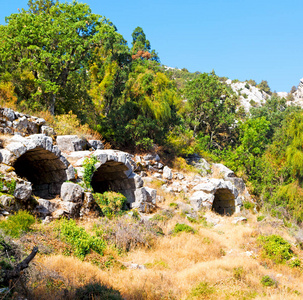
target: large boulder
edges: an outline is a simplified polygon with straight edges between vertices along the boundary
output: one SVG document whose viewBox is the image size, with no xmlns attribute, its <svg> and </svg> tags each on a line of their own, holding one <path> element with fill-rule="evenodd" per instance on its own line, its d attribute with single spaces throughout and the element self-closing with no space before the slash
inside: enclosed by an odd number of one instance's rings
<svg viewBox="0 0 303 300">
<path fill-rule="evenodd" d="M 215 197 L 214 195 L 210 193 L 206 193 L 202 191 L 196 191 L 189 199 L 190 202 L 192 206 L 195 210 L 199 210 L 203 207 L 205 207 L 211 209 Z"/>
<path fill-rule="evenodd" d="M 165 178 L 169 180 L 171 180 L 173 178 L 172 171 L 168 166 L 165 166 L 163 169 L 163 178 Z"/>
<path fill-rule="evenodd" d="M 61 197 L 63 201 L 77 203 L 82 203 L 83 201 L 83 197 L 84 189 L 79 185 L 74 183 L 66 182 L 62 184 L 61 189 Z"/>
<path fill-rule="evenodd" d="M 61 151 L 73 152 L 74 151 L 80 151 L 85 150 L 85 149 L 87 145 L 87 141 L 84 139 L 82 139 L 75 135 L 60 135 L 62 136 L 57 136 L 57 137 L 56 141 L 58 146 Z"/>
<path fill-rule="evenodd" d="M 29 199 L 31 195 L 32 191 L 32 185 L 30 182 L 26 181 L 20 181 L 16 183 L 16 187 L 14 193 L 14 197 L 22 201 L 25 201 Z"/>
</svg>

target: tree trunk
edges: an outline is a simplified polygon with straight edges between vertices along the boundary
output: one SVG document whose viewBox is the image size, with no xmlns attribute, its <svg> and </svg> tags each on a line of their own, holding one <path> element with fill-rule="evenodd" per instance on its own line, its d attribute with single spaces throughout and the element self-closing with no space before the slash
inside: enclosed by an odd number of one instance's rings
<svg viewBox="0 0 303 300">
<path fill-rule="evenodd" d="M 4 271 L 3 280 L 3 284 L 8 285 L 10 281 L 11 280 L 20 277 L 21 273 L 24 269 L 28 268 L 29 263 L 31 262 L 37 253 L 38 251 L 38 247 L 34 247 L 32 250 L 32 251 L 29 256 L 28 256 L 21 262 L 12 270 L 6 270 Z"/>
</svg>

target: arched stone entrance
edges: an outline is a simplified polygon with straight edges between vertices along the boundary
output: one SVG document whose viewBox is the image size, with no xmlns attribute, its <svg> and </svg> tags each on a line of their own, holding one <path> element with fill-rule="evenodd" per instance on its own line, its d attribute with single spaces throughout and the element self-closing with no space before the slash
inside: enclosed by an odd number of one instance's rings
<svg viewBox="0 0 303 300">
<path fill-rule="evenodd" d="M 10 142 L 4 149 L 0 150 L 0 153 L 2 157 L 2 162 L 15 168 L 16 174 L 20 177 L 24 177 L 33 184 L 33 193 L 38 196 L 47 199 L 53 198 L 60 194 L 60 189 L 63 182 L 67 180 L 67 175 L 66 170 L 70 163 L 62 156 L 60 151 L 57 146 L 53 146 L 52 139 L 42 134 L 36 134 L 28 137 L 14 136 L 11 138 Z"/>
<path fill-rule="evenodd" d="M 123 185 L 124 179 L 127 179 L 127 175 L 124 173 L 129 169 L 124 163 L 112 160 L 110 160 L 100 166 L 94 173 L 92 180 L 92 186 L 94 191 L 98 193 L 103 193 L 106 191 L 111 191 L 122 192 L 120 191 L 126 188 Z"/>
<path fill-rule="evenodd" d="M 235 197 L 231 190 L 227 188 L 220 188 L 219 190 L 218 188 L 214 194 L 214 200 L 212 206 L 212 210 L 222 215 L 231 215 L 236 212 L 234 211 L 236 210 L 235 205 Z"/>
<path fill-rule="evenodd" d="M 42 148 L 36 148 L 28 151 L 17 159 L 13 166 L 14 166 L 16 174 L 20 177 L 24 177 L 33 184 L 33 194 L 45 199 L 50 199 L 55 197 L 60 194 L 61 185 L 67 180 L 67 176 L 65 170 L 66 168 L 63 162 L 53 153 L 49 151 Z"/>
</svg>

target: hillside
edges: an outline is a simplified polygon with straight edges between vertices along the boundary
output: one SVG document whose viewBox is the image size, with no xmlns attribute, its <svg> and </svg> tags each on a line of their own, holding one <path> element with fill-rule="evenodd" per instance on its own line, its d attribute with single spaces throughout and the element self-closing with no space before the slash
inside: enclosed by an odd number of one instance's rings
<svg viewBox="0 0 303 300">
<path fill-rule="evenodd" d="M 8 17 L 6 25 L 0 27 L 0 299 L 281 299 L 302 299 L 303 215 L 303 81 L 288 93 L 277 93 L 271 90 L 266 79 L 258 83 L 252 79 L 242 82 L 218 76 L 215 72 L 196 72 L 164 66 L 141 26 L 135 27 L 129 45 L 109 19 L 92 12 L 88 5 L 79 2 L 65 3 L 49 0 L 32 0 L 27 7 Z"/>
</svg>

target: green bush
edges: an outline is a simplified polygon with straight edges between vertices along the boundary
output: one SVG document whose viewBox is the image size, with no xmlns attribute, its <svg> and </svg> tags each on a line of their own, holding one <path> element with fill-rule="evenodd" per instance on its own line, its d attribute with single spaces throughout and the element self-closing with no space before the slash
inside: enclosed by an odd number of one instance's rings
<svg viewBox="0 0 303 300">
<path fill-rule="evenodd" d="M 191 226 L 184 224 L 177 223 L 174 228 L 173 230 L 173 234 L 176 234 L 181 232 L 194 233 L 195 233 L 194 227 L 193 229 Z"/>
<path fill-rule="evenodd" d="M 115 215 L 121 215 L 124 209 L 125 204 L 127 200 L 127 198 L 123 195 L 119 193 L 113 192 L 106 192 L 102 194 L 98 193 L 95 193 L 94 196 L 96 202 L 99 206 L 101 210 L 103 215 L 109 218 L 111 218 Z"/>
<path fill-rule="evenodd" d="M 290 243 L 285 240 L 280 236 L 276 235 L 271 235 L 269 236 L 259 236 L 258 239 L 260 244 L 262 245 L 263 251 L 264 256 L 268 258 L 273 260 L 276 263 L 284 263 L 291 258 L 292 258 L 293 254 L 292 252 Z"/>
<path fill-rule="evenodd" d="M 299 258 L 296 258 L 294 259 L 289 262 L 289 266 L 292 268 L 300 267 L 301 266 L 301 262 Z"/>
<path fill-rule="evenodd" d="M 102 239 L 95 236 L 92 236 L 86 232 L 84 228 L 78 226 L 74 220 L 68 220 L 64 219 L 59 222 L 58 229 L 63 240 L 70 244 L 73 248 L 74 254 L 78 257 L 82 259 L 92 250 L 96 252 L 101 255 L 103 255 L 103 252 L 106 247 L 106 242 Z"/>
<path fill-rule="evenodd" d="M 84 300 L 99 299 L 118 300 L 123 299 L 119 291 L 118 291 L 106 286 L 99 283 L 91 283 L 83 287 L 76 289 L 75 294 L 75 299 L 78 300 Z"/>
<path fill-rule="evenodd" d="M 23 233 L 30 231 L 30 227 L 35 223 L 35 219 L 31 214 L 26 211 L 19 210 L 15 215 L 13 215 L 9 216 L 7 220 L 3 221 L 0 222 L 0 227 L 3 231 L 6 234 L 12 237 L 17 238 Z"/>
<path fill-rule="evenodd" d="M 269 276 L 267 275 L 265 276 L 263 276 L 261 280 L 261 284 L 264 286 L 270 287 L 268 286 L 274 286 L 276 285 L 276 281 Z"/>
<path fill-rule="evenodd" d="M 91 182 L 93 174 L 96 170 L 95 164 L 99 161 L 97 159 L 95 156 L 91 156 L 93 157 L 87 158 L 85 159 L 83 165 L 84 169 L 84 173 L 83 178 L 85 184 L 88 189 L 92 190 Z"/>
<path fill-rule="evenodd" d="M 265 216 L 262 215 L 257 217 L 257 222 L 262 222 L 260 221 L 264 220 Z"/>
<path fill-rule="evenodd" d="M 248 201 L 247 201 L 243 203 L 244 208 L 250 210 L 252 210 L 254 208 L 254 204 Z"/>
<path fill-rule="evenodd" d="M 211 286 L 208 282 L 200 282 L 196 287 L 192 289 L 189 299 L 209 299 L 210 295 L 214 294 L 216 291 L 215 287 Z"/>
</svg>

